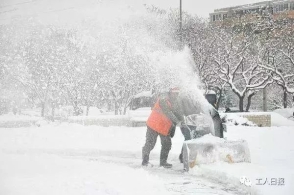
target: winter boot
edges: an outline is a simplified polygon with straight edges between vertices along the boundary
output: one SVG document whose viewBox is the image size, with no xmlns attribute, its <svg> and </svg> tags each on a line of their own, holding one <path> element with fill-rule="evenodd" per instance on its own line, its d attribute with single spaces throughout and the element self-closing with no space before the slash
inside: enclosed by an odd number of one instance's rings
<svg viewBox="0 0 294 195">
<path fill-rule="evenodd" d="M 183 155 L 182 152 L 179 156 L 180 163 L 183 163 Z"/>
<path fill-rule="evenodd" d="M 143 166 L 148 166 L 149 162 L 149 155 L 143 155 L 142 167 Z"/>
<path fill-rule="evenodd" d="M 160 165 L 160 167 L 168 168 L 172 168 L 172 164 L 165 162 L 161 162 Z"/>
<path fill-rule="evenodd" d="M 166 168 L 171 168 L 172 166 L 172 164 L 167 163 L 168 153 L 169 152 L 166 152 L 162 151 L 160 155 L 160 166 Z"/>
</svg>

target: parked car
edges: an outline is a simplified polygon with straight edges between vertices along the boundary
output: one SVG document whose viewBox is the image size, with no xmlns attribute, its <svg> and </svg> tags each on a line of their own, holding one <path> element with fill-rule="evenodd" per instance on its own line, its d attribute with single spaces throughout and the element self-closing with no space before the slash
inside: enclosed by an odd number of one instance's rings
<svg viewBox="0 0 294 195">
<path fill-rule="evenodd" d="M 128 108 L 127 109 L 127 114 L 129 117 L 131 121 L 131 125 L 134 126 L 145 126 L 146 124 L 146 122 L 151 112 L 152 107 L 154 104 L 154 93 L 153 95 L 152 91 L 143 91 L 133 96 Z"/>
</svg>

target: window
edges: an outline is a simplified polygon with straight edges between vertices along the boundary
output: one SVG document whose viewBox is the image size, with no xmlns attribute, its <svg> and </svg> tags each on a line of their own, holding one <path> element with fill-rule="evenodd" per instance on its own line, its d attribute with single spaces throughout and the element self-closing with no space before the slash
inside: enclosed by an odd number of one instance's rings
<svg viewBox="0 0 294 195">
<path fill-rule="evenodd" d="M 134 98 L 131 102 L 131 110 L 135 110 L 139 108 L 147 107 L 151 107 L 153 106 L 152 102 L 153 104 L 153 100 L 152 97 L 137 97 L 139 98 Z"/>
<path fill-rule="evenodd" d="M 273 14 L 274 12 L 274 8 L 273 7 L 269 7 L 268 10 L 270 14 Z"/>
<path fill-rule="evenodd" d="M 221 15 L 223 14 L 214 14 L 216 15 L 212 15 L 212 21 L 219 21 L 223 19 L 227 18 L 227 14 Z"/>
<path fill-rule="evenodd" d="M 290 10 L 294 10 L 294 3 L 291 3 L 290 6 Z"/>
<path fill-rule="evenodd" d="M 289 8 L 288 4 L 279 4 L 281 5 L 276 5 L 274 9 L 274 11 L 275 13 L 280 12 L 282 12 L 289 9 Z"/>
<path fill-rule="evenodd" d="M 214 15 L 216 16 L 215 19 L 217 21 L 221 20 L 222 18 L 221 19 L 221 14 L 216 14 L 218 15 Z"/>
</svg>

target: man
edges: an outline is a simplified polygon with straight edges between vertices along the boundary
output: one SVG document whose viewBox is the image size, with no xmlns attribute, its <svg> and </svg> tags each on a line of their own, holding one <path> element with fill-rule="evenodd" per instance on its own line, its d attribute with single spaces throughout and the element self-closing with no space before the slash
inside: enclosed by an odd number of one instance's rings
<svg viewBox="0 0 294 195">
<path fill-rule="evenodd" d="M 142 162 L 142 166 L 149 166 L 149 157 L 150 153 L 155 146 L 158 135 L 160 136 L 161 142 L 160 162 L 160 166 L 167 168 L 171 168 L 173 164 L 167 163 L 168 154 L 171 149 L 171 138 L 174 136 L 176 125 L 181 122 L 182 118 L 178 112 L 179 108 L 177 100 L 179 92 L 178 88 L 169 89 L 169 93 L 161 94 L 156 102 L 148 119 L 146 125 L 147 123 L 146 141 L 144 146 L 142 150 L 142 156 L 143 160 Z"/>
<path fill-rule="evenodd" d="M 201 113 L 201 108 L 199 102 L 196 101 L 188 91 L 184 92 L 183 91 L 178 99 L 179 103 L 179 104 L 182 109 L 181 109 L 183 116 L 187 117 L 187 116 Z M 185 140 L 185 141 L 190 140 L 192 139 L 191 132 L 191 131 L 196 130 L 196 126 L 192 126 L 183 121 L 181 124 L 180 128 Z M 183 148 L 182 148 L 179 158 L 180 162 L 183 163 Z"/>
<path fill-rule="evenodd" d="M 210 116 L 212 117 L 213 122 L 214 126 L 215 136 L 220 138 L 224 138 L 224 133 L 223 135 L 224 128 L 222 122 L 222 120 L 219 114 L 219 113 L 216 108 L 212 105 L 211 106 L 209 109 Z"/>
</svg>

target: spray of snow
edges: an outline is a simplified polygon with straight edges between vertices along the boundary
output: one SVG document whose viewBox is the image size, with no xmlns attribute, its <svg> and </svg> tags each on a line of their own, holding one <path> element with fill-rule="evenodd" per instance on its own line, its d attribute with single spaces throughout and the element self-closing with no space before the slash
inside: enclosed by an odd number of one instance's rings
<svg viewBox="0 0 294 195">
<path fill-rule="evenodd" d="M 167 16 L 160 16 L 148 13 L 144 7 L 133 10 L 129 3 L 127 7 L 125 3 L 108 4 L 104 4 L 102 15 L 107 16 L 106 23 L 103 16 L 103 20 L 97 20 L 97 26 L 103 26 L 103 32 L 99 31 L 100 36 L 107 37 L 109 41 L 103 44 L 107 46 L 112 45 L 117 42 L 120 43 L 122 39 L 128 47 L 133 55 L 142 55 L 147 62 L 146 64 L 150 72 L 144 72 L 160 91 L 166 91 L 173 87 L 180 87 L 183 93 L 189 94 L 197 103 L 201 105 L 201 112 L 208 116 L 209 112 L 210 106 L 199 87 L 202 85 L 198 76 L 194 70 L 195 65 L 190 51 L 188 47 L 185 47 L 181 50 L 173 48 L 177 46 L 176 41 L 168 37 L 167 34 L 170 29 L 167 23 Z M 108 17 L 109 12 L 113 13 L 115 9 L 115 13 Z M 143 68 L 144 64 L 142 64 L 137 68 Z M 214 135 L 213 127 L 211 125 L 211 131 Z M 125 45 L 119 45 L 122 50 Z M 206 117 L 210 119 L 210 124 L 213 124 L 210 117 Z M 151 33 L 149 27 L 153 28 Z M 107 47 L 102 48 L 106 49 Z"/>
<path fill-rule="evenodd" d="M 164 90 L 177 86 L 187 93 L 202 106 L 202 113 L 209 115 L 209 105 L 199 87 L 201 83 L 193 68 L 194 64 L 192 56 L 187 46 L 181 50 L 177 49 L 177 43 L 170 34 L 171 29 L 168 23 L 168 16 L 151 13 L 139 2 L 121 1 L 90 1 L 86 4 L 78 0 L 74 0 L 74 6 L 69 8 L 65 6 L 69 4 L 68 0 L 64 0 L 60 5 L 57 1 L 52 1 L 49 8 L 42 7 L 48 13 L 42 14 L 37 10 L 42 4 L 34 3 L 24 9 L 30 10 L 31 15 L 22 22 L 19 22 L 19 29 L 23 28 L 22 23 L 28 24 L 23 31 L 30 31 L 40 24 L 43 26 L 50 25 L 54 30 L 63 29 L 69 29 L 69 32 L 74 32 L 69 41 L 83 51 L 89 50 L 84 59 L 90 58 L 97 59 L 97 69 L 104 70 L 99 64 L 106 64 L 111 67 L 106 79 L 105 83 L 110 83 L 110 80 L 119 80 L 123 78 L 129 77 L 133 80 L 132 84 L 145 86 L 141 88 L 155 87 Z M 84 72 L 87 67 L 76 67 L 77 72 Z M 138 74 L 140 71 L 140 79 L 135 79 Z M 23 36 L 32 36 L 28 32 Z M 86 66 L 92 66 L 89 62 Z M 138 71 L 132 75 L 132 71 Z M 112 85 L 117 85 L 114 81 Z"/>
</svg>

